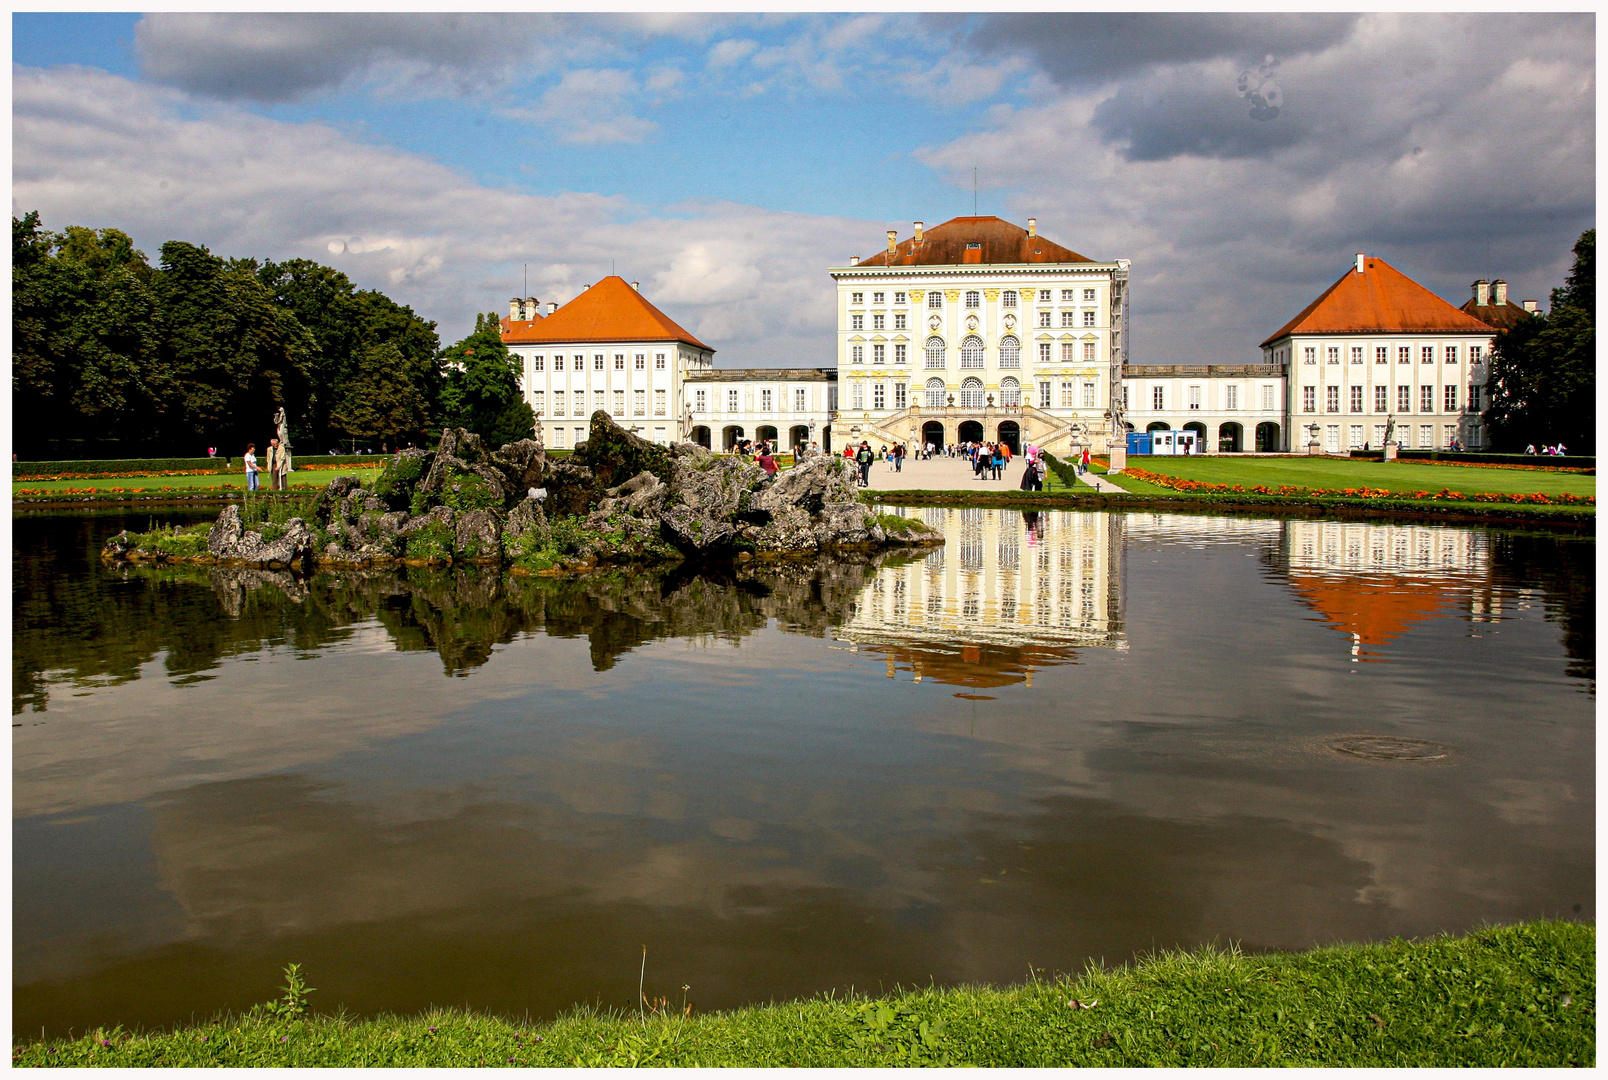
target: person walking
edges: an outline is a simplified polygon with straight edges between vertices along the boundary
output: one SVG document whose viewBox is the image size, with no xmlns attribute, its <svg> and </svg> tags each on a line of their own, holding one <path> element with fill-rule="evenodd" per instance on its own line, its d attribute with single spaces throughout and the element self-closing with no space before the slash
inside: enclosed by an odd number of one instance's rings
<svg viewBox="0 0 1608 1080">
<path fill-rule="evenodd" d="M 875 460 L 875 454 L 867 441 L 863 440 L 855 457 L 860 470 L 862 486 L 868 487 L 871 468 Z"/>
<path fill-rule="evenodd" d="M 1006 465 L 1006 451 L 1002 444 L 994 444 L 991 454 L 992 479 L 998 480 L 1002 479 L 1003 471 Z"/>
<path fill-rule="evenodd" d="M 267 446 L 264 464 L 270 478 L 270 490 L 279 490 L 279 471 L 278 467 L 279 445 L 277 438 L 271 438 Z"/>
<path fill-rule="evenodd" d="M 897 473 L 902 473 L 902 463 L 906 456 L 905 449 L 905 444 L 899 443 L 894 446 L 894 471 Z"/>
<path fill-rule="evenodd" d="M 1080 475 L 1087 475 L 1089 471 L 1091 462 L 1091 456 L 1089 448 L 1085 445 L 1080 456 Z"/>
<path fill-rule="evenodd" d="M 255 447 L 254 443 L 248 443 L 243 457 L 246 479 L 247 491 L 258 491 L 258 463 L 254 453 Z"/>
<path fill-rule="evenodd" d="M 773 479 L 778 471 L 778 467 L 767 445 L 762 444 L 755 462 L 767 475 L 767 479 Z"/>
</svg>

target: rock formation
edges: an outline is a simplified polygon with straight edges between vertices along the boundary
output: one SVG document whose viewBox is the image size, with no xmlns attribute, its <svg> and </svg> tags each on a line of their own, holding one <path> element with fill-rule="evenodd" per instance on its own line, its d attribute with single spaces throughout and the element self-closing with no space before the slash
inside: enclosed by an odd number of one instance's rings
<svg viewBox="0 0 1608 1080">
<path fill-rule="evenodd" d="M 593 414 L 589 436 L 568 460 L 549 460 L 539 441 L 523 440 L 490 451 L 476 434 L 449 428 L 434 451 L 402 450 L 369 488 L 354 477 L 338 477 L 288 517 L 286 503 L 261 501 L 251 507 L 252 529 L 237 506 L 228 506 L 211 527 L 112 537 L 102 552 L 106 559 L 198 562 L 269 569 L 392 565 L 511 564 L 515 572 L 540 573 L 688 559 L 806 556 L 847 550 L 872 551 L 888 545 L 940 543 L 943 537 L 913 519 L 879 520 L 860 500 L 853 466 L 840 457 L 819 454 L 772 478 L 745 459 L 719 456 L 692 444 L 660 446 L 628 433 L 601 412 Z"/>
</svg>

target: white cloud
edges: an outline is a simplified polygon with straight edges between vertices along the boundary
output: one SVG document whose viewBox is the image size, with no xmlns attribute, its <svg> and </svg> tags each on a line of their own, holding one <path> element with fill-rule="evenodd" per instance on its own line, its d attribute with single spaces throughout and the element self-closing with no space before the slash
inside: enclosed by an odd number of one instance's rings
<svg viewBox="0 0 1608 1080">
<path fill-rule="evenodd" d="M 745 39 L 726 39 L 719 42 L 709 50 L 707 62 L 711 68 L 725 68 L 739 63 L 755 52 L 758 48 L 757 42 Z"/>
<path fill-rule="evenodd" d="M 563 141 L 578 144 L 640 143 L 653 134 L 658 126 L 653 121 L 634 115 L 629 108 L 630 101 L 639 90 L 635 77 L 629 72 L 617 69 L 579 69 L 566 72 L 561 80 L 542 95 L 534 108 L 515 108 L 503 110 L 503 115 L 544 125 L 554 130 Z"/>
<path fill-rule="evenodd" d="M 14 70 L 14 214 L 38 209 L 49 229 L 74 224 L 125 229 L 155 261 L 162 241 L 176 239 L 205 244 L 221 255 L 315 259 L 347 272 L 360 286 L 378 288 L 440 323 L 444 341 L 466 334 L 476 311 L 498 310 L 519 290 L 524 262 L 540 298 L 565 302 L 616 264 L 621 275 L 644 281 L 647 296 L 734 364 L 832 364 L 833 293 L 823 270 L 879 224 L 776 212 L 729 203 L 686 205 L 658 218 L 621 198 L 579 193 L 539 196 L 490 187 L 421 156 L 357 141 L 326 125 L 285 123 L 224 106 L 200 109 L 182 95 L 89 69 Z"/>
</svg>

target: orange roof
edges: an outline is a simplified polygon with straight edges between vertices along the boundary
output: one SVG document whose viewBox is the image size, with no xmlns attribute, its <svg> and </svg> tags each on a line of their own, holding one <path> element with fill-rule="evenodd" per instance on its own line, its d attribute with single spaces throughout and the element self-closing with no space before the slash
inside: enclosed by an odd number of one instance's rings
<svg viewBox="0 0 1608 1080">
<path fill-rule="evenodd" d="M 1089 258 L 1039 236 L 1029 236 L 1026 230 L 995 216 L 956 217 L 927 230 L 919 243 L 912 237 L 899 243 L 891 259 L 886 249 L 859 262 L 858 267 L 891 266 L 1092 262 Z"/>
<path fill-rule="evenodd" d="M 525 321 L 501 320 L 504 344 L 599 342 L 675 341 L 714 352 L 653 305 L 620 276 L 610 276 L 602 279 L 545 318 Z"/>
<path fill-rule="evenodd" d="M 1262 343 L 1263 347 L 1291 334 L 1368 333 L 1490 332 L 1489 325 L 1460 310 L 1378 258 L 1364 258 L 1364 273 L 1351 269 L 1293 319 Z"/>
<path fill-rule="evenodd" d="M 1459 309 L 1496 329 L 1504 330 L 1533 317 L 1535 314 L 1509 300 L 1500 305 L 1493 303 L 1485 305 L 1480 305 L 1472 298 Z"/>
</svg>

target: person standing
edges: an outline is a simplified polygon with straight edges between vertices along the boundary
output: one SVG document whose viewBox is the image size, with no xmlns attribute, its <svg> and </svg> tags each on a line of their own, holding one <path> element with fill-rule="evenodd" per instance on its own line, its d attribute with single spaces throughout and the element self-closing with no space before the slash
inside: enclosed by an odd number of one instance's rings
<svg viewBox="0 0 1608 1080">
<path fill-rule="evenodd" d="M 875 460 L 875 454 L 870 447 L 868 441 L 862 440 L 855 459 L 860 469 L 862 486 L 868 487 L 871 468 Z"/>
<path fill-rule="evenodd" d="M 1006 463 L 1005 449 L 1002 444 L 995 443 L 991 451 L 992 479 L 1001 480 Z"/>
<path fill-rule="evenodd" d="M 270 478 L 270 490 L 279 490 L 279 476 L 278 467 L 279 443 L 277 438 L 271 438 L 267 445 L 264 464 Z"/>
<path fill-rule="evenodd" d="M 905 444 L 899 443 L 895 445 L 893 452 L 894 456 L 894 471 L 897 473 L 902 473 L 902 464 L 905 457 Z"/>
<path fill-rule="evenodd" d="M 1080 456 L 1080 475 L 1087 475 L 1089 471 L 1091 462 L 1091 454 L 1089 448 L 1085 445 Z"/>
<path fill-rule="evenodd" d="M 756 464 L 766 473 L 768 478 L 773 479 L 778 471 L 778 467 L 768 447 L 762 444 L 756 459 Z"/>
<path fill-rule="evenodd" d="M 253 443 L 248 443 L 243 459 L 246 477 L 247 491 L 258 491 L 258 463 L 254 453 L 255 447 Z"/>
</svg>

